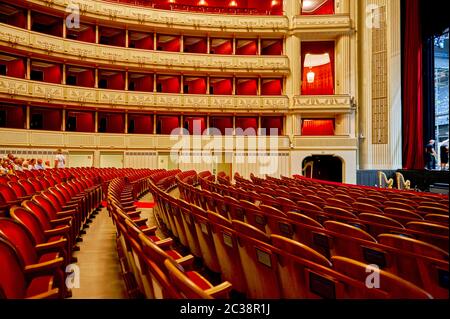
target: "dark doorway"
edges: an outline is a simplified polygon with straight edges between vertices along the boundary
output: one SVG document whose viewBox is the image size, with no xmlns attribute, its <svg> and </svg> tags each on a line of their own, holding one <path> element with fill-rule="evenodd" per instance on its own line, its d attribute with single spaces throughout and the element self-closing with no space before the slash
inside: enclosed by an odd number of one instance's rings
<svg viewBox="0 0 450 319">
<path fill-rule="evenodd" d="M 309 165 L 307 164 L 312 164 L 313 178 L 322 180 L 343 183 L 342 174 L 342 161 L 337 157 L 330 155 L 314 155 L 304 159 L 302 165 L 302 170 Z"/>
</svg>

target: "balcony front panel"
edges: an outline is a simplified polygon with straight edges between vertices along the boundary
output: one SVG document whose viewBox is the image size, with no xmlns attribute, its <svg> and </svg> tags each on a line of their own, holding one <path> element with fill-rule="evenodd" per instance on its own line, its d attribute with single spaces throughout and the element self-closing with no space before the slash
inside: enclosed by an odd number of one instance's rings
<svg viewBox="0 0 450 319">
<path fill-rule="evenodd" d="M 351 33 L 354 29 L 352 21 L 348 14 L 339 14 L 335 15 L 318 15 L 316 16 L 312 15 L 294 16 L 292 30 L 294 34 L 298 34 L 302 39 L 311 40 L 329 39 L 336 38 L 343 35 Z"/>
<path fill-rule="evenodd" d="M 287 112 L 289 108 L 289 99 L 285 96 L 226 96 L 153 93 L 126 91 L 119 91 L 78 87 L 54 84 L 0 76 L 0 98 L 7 100 L 14 100 L 59 105 L 89 107 L 101 109 L 108 109 L 117 108 L 131 110 L 145 110 L 179 112 L 277 112 Z"/>
<path fill-rule="evenodd" d="M 144 135 L 122 134 L 97 133 L 61 132 L 28 130 L 22 129 L 8 129 L 0 128 L 0 133 L 2 136 L 1 148 L 10 147 L 31 147 L 36 148 L 63 147 L 66 149 L 115 149 L 126 150 L 130 149 L 143 150 L 164 150 L 173 149 L 178 152 L 189 151 L 200 146 L 206 149 L 213 140 L 217 148 L 213 151 L 221 151 L 225 150 L 230 151 L 250 151 L 257 150 L 263 152 L 269 151 L 273 152 L 289 149 L 289 138 L 284 136 L 274 137 L 268 137 L 220 136 L 179 136 L 157 135 Z M 187 147 L 179 150 L 174 148 L 181 139 L 187 139 Z"/>
<path fill-rule="evenodd" d="M 151 51 L 127 48 L 121 48 L 59 38 L 2 24 L 0 24 L 0 46 L 7 47 L 11 49 L 24 51 L 27 55 L 34 54 L 41 56 L 50 56 L 56 59 L 62 59 L 76 63 L 95 64 L 101 66 L 116 66 L 130 69 L 164 71 L 193 71 L 223 74 L 225 72 L 236 74 L 270 74 L 278 75 L 289 74 L 289 59 L 285 56 L 235 56 L 198 54 L 173 52 Z"/>
<path fill-rule="evenodd" d="M 346 114 L 351 113 L 356 109 L 354 108 L 351 96 L 347 95 L 322 95 L 320 96 L 316 95 L 312 96 L 308 95 L 302 95 L 300 96 L 295 96 L 293 106 L 291 109 L 292 112 L 299 114 Z"/>
<path fill-rule="evenodd" d="M 27 0 L 29 1 L 20 0 L 19 2 L 55 10 L 64 13 L 68 5 L 71 3 L 79 6 L 80 12 L 82 18 L 88 18 L 103 24 L 127 25 L 142 29 L 144 28 L 157 30 L 169 28 L 176 32 L 183 31 L 196 31 L 224 33 L 247 34 L 280 34 L 286 32 L 289 27 L 289 21 L 287 17 L 281 16 L 227 15 L 198 13 L 162 10 L 106 2 L 95 0 Z"/>
</svg>

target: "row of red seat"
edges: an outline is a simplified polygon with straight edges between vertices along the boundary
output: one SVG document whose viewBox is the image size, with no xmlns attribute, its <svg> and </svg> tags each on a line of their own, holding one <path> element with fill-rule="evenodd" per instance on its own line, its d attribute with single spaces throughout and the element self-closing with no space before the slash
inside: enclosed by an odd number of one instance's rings
<svg viewBox="0 0 450 319">
<path fill-rule="evenodd" d="M 189 203 L 182 199 L 177 199 L 155 186 L 152 190 L 157 206 L 156 211 L 160 220 L 184 246 L 189 248 L 192 254 L 202 259 L 207 267 L 222 274 L 222 279 L 231 282 L 234 289 L 244 293 L 251 298 L 317 298 L 324 297 L 347 298 L 375 298 L 392 297 L 399 298 L 448 297 L 448 290 L 440 286 L 442 279 L 445 283 L 445 272 L 448 266 L 448 253 L 437 248 L 425 255 L 396 246 L 396 243 L 412 245 L 410 241 L 402 241 L 403 237 L 395 235 L 384 236 L 377 240 L 358 228 L 335 221 L 327 221 L 325 227 L 316 222 L 312 225 L 281 218 L 270 224 L 266 218 L 281 212 L 267 205 L 268 210 L 274 209 L 261 220 L 245 215 L 248 210 L 240 201 L 239 206 L 244 213 L 244 219 L 229 218 L 230 209 L 218 202 L 208 204 L 205 199 L 195 203 Z M 380 290 L 371 290 L 363 285 L 368 262 L 378 264 L 383 268 L 380 272 L 385 281 Z M 190 198 L 184 190 L 198 191 L 202 195 L 207 194 L 193 186 L 182 182 L 179 178 L 180 195 L 186 199 Z M 399 261 L 411 263 L 409 274 L 402 274 L 402 267 L 396 267 Z M 416 270 L 424 265 L 428 271 L 422 273 Z M 330 289 L 320 289 L 325 283 Z M 285 229 L 283 225 L 291 225 Z M 206 202 L 205 208 L 200 207 Z M 227 217 L 222 216 L 225 211 Z"/>
<path fill-rule="evenodd" d="M 108 197 L 108 208 L 113 218 L 117 231 L 117 247 L 121 261 L 122 271 L 128 292 L 131 297 L 162 298 L 201 298 L 226 297 L 231 288 L 230 284 L 225 282 L 215 287 L 199 273 L 193 269 L 193 255 L 184 256 L 173 248 L 173 240 L 169 238 L 162 239 L 155 234 L 157 228 L 147 226 L 147 219 L 141 217 L 140 213 L 133 204 L 131 187 L 124 180 L 119 178 L 110 183 Z M 157 171 L 151 177 L 150 189 L 160 189 L 162 184 L 155 185 L 153 181 L 159 181 L 173 175 L 174 172 L 165 172 Z M 188 173 L 178 177 L 188 177 Z"/>
<path fill-rule="evenodd" d="M 0 218 L 0 259 L 2 263 L 2 272 L 0 272 L 0 296 L 4 298 L 63 298 L 71 295 L 65 284 L 65 266 L 77 260 L 71 256 L 74 250 L 79 250 L 75 243 L 80 240 L 84 230 L 101 205 L 102 199 L 102 183 L 111 179 L 115 173 L 119 175 L 125 175 L 136 171 L 109 169 L 81 168 L 77 169 L 64 169 L 40 171 L 42 176 L 31 177 L 26 173 L 6 177 L 8 182 L 0 184 L 0 192 L 5 200 L 4 204 L 6 217 Z"/>
</svg>

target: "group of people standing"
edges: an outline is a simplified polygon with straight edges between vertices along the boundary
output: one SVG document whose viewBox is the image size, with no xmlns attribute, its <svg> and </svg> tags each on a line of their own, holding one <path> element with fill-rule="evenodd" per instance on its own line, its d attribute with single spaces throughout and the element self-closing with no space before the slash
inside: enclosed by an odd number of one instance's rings
<svg viewBox="0 0 450 319">
<path fill-rule="evenodd" d="M 431 170 L 435 170 L 438 159 L 438 156 L 435 150 L 435 141 L 431 139 L 428 143 L 425 148 L 425 151 L 426 169 Z M 440 170 L 444 170 L 448 169 L 449 153 L 449 151 L 448 144 L 444 144 L 440 146 Z"/>
</svg>

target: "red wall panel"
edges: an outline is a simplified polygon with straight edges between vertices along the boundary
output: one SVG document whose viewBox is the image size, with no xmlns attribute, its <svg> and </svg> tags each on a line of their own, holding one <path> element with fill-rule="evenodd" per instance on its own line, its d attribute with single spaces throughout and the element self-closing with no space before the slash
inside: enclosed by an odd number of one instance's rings
<svg viewBox="0 0 450 319">
<path fill-rule="evenodd" d="M 227 132 L 229 135 L 232 135 L 233 123 L 233 118 L 231 117 L 225 117 L 213 116 L 211 117 L 210 118 L 210 128 L 215 128 L 220 131 L 221 135 L 226 135 Z M 229 128 L 228 133 L 227 131 Z"/>
<path fill-rule="evenodd" d="M 135 91 L 149 92 L 153 92 L 154 86 L 154 80 L 153 75 L 147 75 L 140 78 L 132 79 L 131 78 L 130 83 L 133 82 L 135 86 Z"/>
<path fill-rule="evenodd" d="M 77 40 L 80 41 L 92 43 L 96 42 L 95 41 L 95 30 L 93 26 L 89 26 L 89 28 L 82 32 L 80 32 L 78 37 Z"/>
<path fill-rule="evenodd" d="M 230 55 L 233 54 L 233 47 L 232 42 L 231 40 L 227 40 L 227 41 L 220 45 L 213 48 L 212 46 L 211 49 L 211 53 L 216 54 Z"/>
<path fill-rule="evenodd" d="M 261 95 L 281 95 L 282 93 L 282 80 L 280 79 L 276 79 L 274 80 L 264 80 L 262 81 L 261 90 Z"/>
<path fill-rule="evenodd" d="M 232 95 L 233 89 L 233 83 L 232 79 L 224 79 L 224 80 L 213 83 L 211 83 L 211 86 L 213 87 L 213 91 L 212 94 L 215 95 Z"/>
<path fill-rule="evenodd" d="M 236 127 L 236 135 L 257 135 L 258 123 L 258 118 L 254 117 L 236 117 L 235 123 Z M 243 130 L 243 131 L 248 130 L 248 132 L 241 133 L 239 129 L 239 128 Z"/>
<path fill-rule="evenodd" d="M 206 94 L 207 89 L 206 86 L 206 79 L 202 78 L 196 80 L 190 81 L 187 82 L 188 88 L 188 92 L 184 92 L 184 93 L 193 94 Z"/>
<path fill-rule="evenodd" d="M 5 62 L 7 70 L 7 71 L 6 75 L 9 76 L 19 78 L 25 78 L 26 74 L 26 66 L 24 60 L 20 58 L 20 59 L 15 60 L 7 62 Z"/>
<path fill-rule="evenodd" d="M 181 47 L 180 43 L 180 38 L 177 37 L 170 41 L 163 43 L 158 43 L 158 47 L 161 47 L 162 51 L 175 52 L 180 52 Z"/>
<path fill-rule="evenodd" d="M 6 128 L 14 128 L 21 129 L 25 128 L 26 114 L 25 109 L 23 106 L 19 105 L 0 105 L 0 111 L 6 111 Z"/>
<path fill-rule="evenodd" d="M 86 112 L 70 111 L 66 114 L 67 118 L 71 117 L 75 117 L 76 119 L 76 131 L 79 132 L 94 132 L 95 130 L 95 116 L 93 112 Z"/>
<path fill-rule="evenodd" d="M 195 53 L 207 53 L 207 40 L 205 39 L 201 39 L 200 41 L 194 44 L 187 46 L 185 44 L 184 52 Z"/>
<path fill-rule="evenodd" d="M 139 49 L 154 50 L 154 41 L 153 34 L 140 40 L 135 41 L 135 48 Z"/>
<path fill-rule="evenodd" d="M 112 75 L 107 78 L 108 88 L 108 89 L 115 90 L 124 90 L 125 85 L 124 74 L 122 73 L 119 73 Z"/>
<path fill-rule="evenodd" d="M 264 47 L 262 47 L 261 52 L 262 55 L 282 55 L 283 49 L 283 42 L 284 41 L 280 40 L 275 43 L 271 45 Z"/>
<path fill-rule="evenodd" d="M 94 70 L 86 70 L 86 71 L 78 73 L 77 76 L 77 84 L 78 86 L 87 87 L 95 87 L 95 75 Z"/>
<path fill-rule="evenodd" d="M 185 118 L 184 116 L 184 123 L 183 127 L 188 130 L 189 134 L 192 135 L 202 135 L 204 131 L 206 128 L 206 119 L 203 117 L 186 116 Z"/>
<path fill-rule="evenodd" d="M 27 28 L 27 15 L 26 11 L 22 10 L 19 10 L 18 12 L 9 17 L 8 16 L 7 22 L 8 24 L 21 28 Z"/>
<path fill-rule="evenodd" d="M 265 135 L 283 135 L 283 126 L 284 118 L 282 117 L 262 117 L 261 120 L 261 128 L 265 129 Z"/>
<path fill-rule="evenodd" d="M 247 81 L 237 81 L 236 94 L 239 95 L 257 95 L 258 83 L 259 82 L 255 79 L 250 79 Z"/>
<path fill-rule="evenodd" d="M 42 129 L 45 130 L 61 131 L 62 118 L 62 114 L 61 110 L 51 109 L 41 109 L 37 108 L 35 109 L 31 108 L 30 113 L 31 117 L 35 114 L 42 114 L 43 123 L 42 121 L 43 126 Z"/>
<path fill-rule="evenodd" d="M 99 113 L 98 117 L 99 123 L 99 127 L 102 120 L 102 119 L 106 119 L 106 133 L 124 133 L 124 115 L 119 113 Z"/>
<path fill-rule="evenodd" d="M 165 93 L 180 93 L 180 78 L 178 77 L 173 77 L 168 79 L 160 81 L 162 88 L 162 92 Z"/>
<path fill-rule="evenodd" d="M 236 47 L 236 54 L 239 55 L 257 55 L 258 53 L 258 47 L 257 42 L 256 40 L 252 40 L 251 42 L 241 47 Z"/>
<path fill-rule="evenodd" d="M 302 121 L 302 135 L 307 136 L 331 136 L 335 135 L 334 132 L 334 119 L 306 119 Z"/>
<path fill-rule="evenodd" d="M 128 114 L 128 121 L 129 133 L 138 134 L 153 134 L 153 115 Z M 134 130 L 132 133 L 130 130 L 130 126 L 131 121 L 134 121 Z"/>
<path fill-rule="evenodd" d="M 44 69 L 43 68 L 44 74 L 44 82 L 52 83 L 61 84 L 62 75 L 61 66 L 59 65 L 55 65 L 53 66 L 48 67 Z"/>
<path fill-rule="evenodd" d="M 157 125 L 158 133 L 161 134 L 169 135 L 171 134 L 173 130 L 181 128 L 180 127 L 179 116 L 158 116 L 157 121 Z"/>
</svg>

